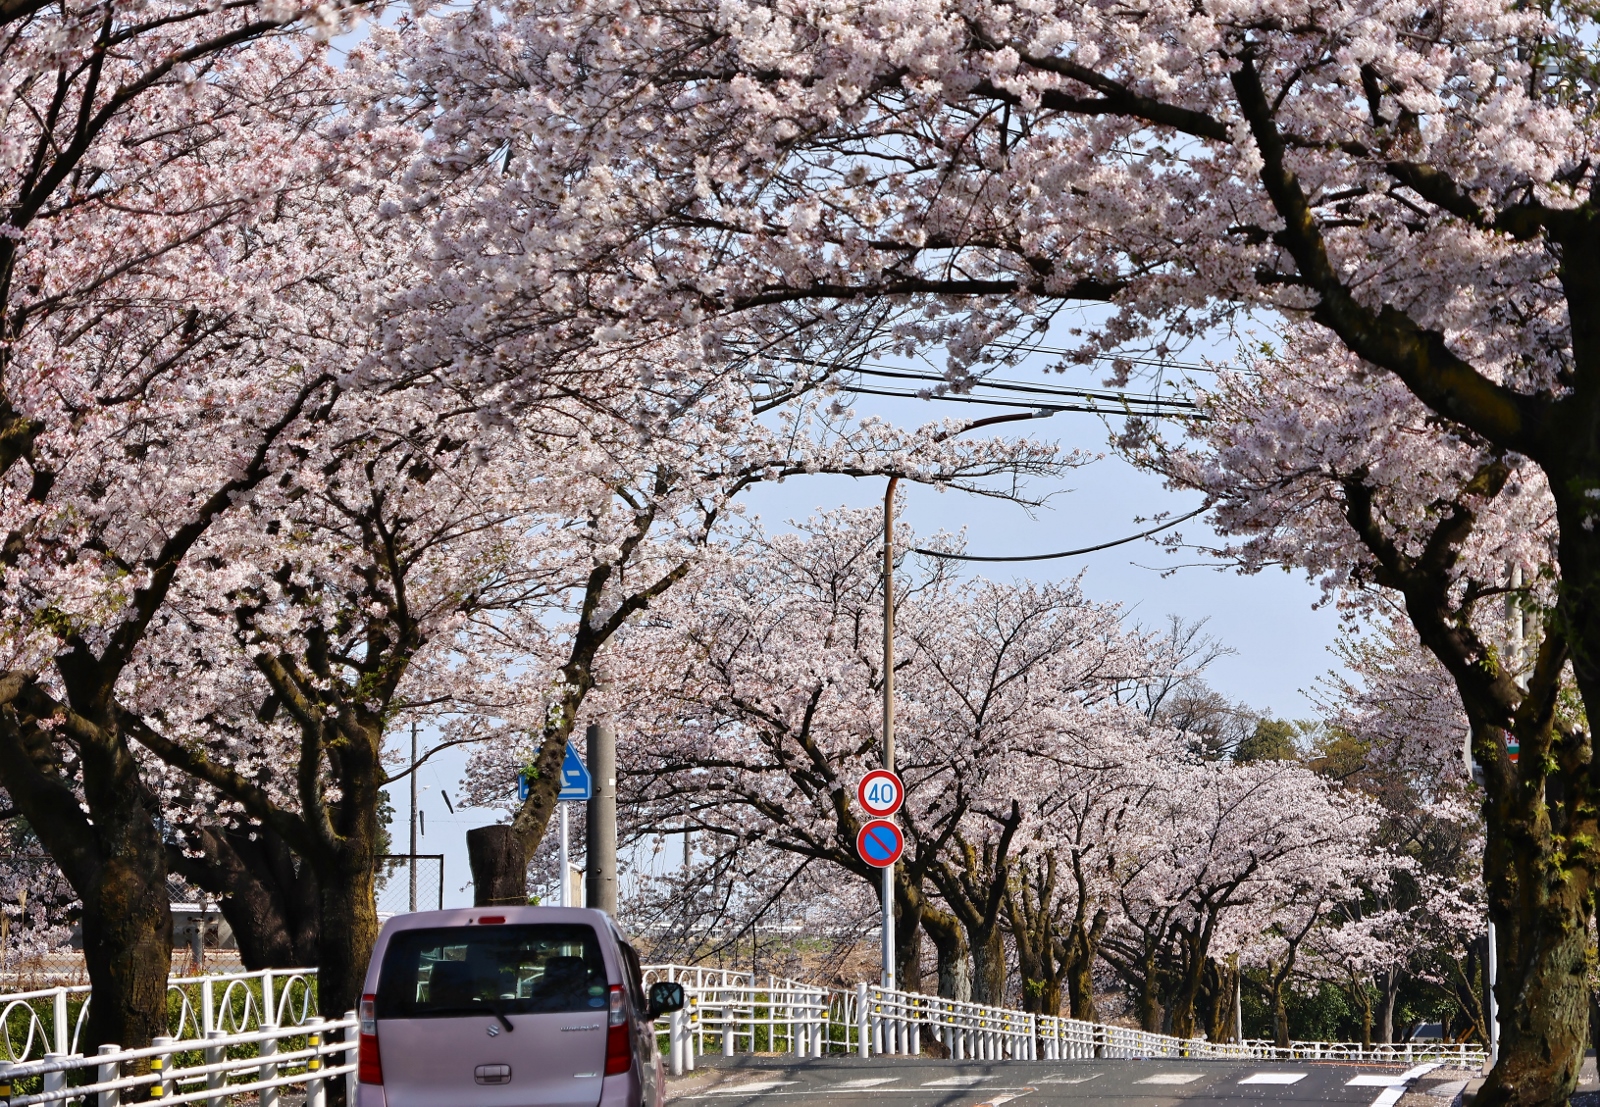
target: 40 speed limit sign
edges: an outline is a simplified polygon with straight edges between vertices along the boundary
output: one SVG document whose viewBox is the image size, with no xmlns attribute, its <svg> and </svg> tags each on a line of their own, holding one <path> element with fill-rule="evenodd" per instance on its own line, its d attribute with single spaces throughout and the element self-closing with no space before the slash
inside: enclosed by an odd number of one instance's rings
<svg viewBox="0 0 1600 1107">
<path fill-rule="evenodd" d="M 858 799 L 864 811 L 877 818 L 888 818 L 900 809 L 904 796 L 902 780 L 893 772 L 880 769 L 867 773 L 858 784 Z"/>
</svg>

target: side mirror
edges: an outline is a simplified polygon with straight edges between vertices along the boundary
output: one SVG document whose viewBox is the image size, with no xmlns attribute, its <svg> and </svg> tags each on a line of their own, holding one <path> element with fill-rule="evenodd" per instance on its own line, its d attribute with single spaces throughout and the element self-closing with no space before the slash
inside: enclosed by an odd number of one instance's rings
<svg viewBox="0 0 1600 1107">
<path fill-rule="evenodd" d="M 684 990 L 682 984 L 671 982 L 659 982 L 652 985 L 649 994 L 649 1016 L 652 1020 L 664 1014 L 679 1011 L 684 1007 L 686 1002 Z"/>
</svg>

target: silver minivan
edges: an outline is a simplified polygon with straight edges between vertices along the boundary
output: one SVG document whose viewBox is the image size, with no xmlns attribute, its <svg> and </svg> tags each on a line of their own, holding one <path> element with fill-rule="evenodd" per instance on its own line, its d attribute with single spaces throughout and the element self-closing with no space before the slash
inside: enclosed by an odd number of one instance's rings
<svg viewBox="0 0 1600 1107">
<path fill-rule="evenodd" d="M 498 907 L 410 913 L 387 920 L 375 945 L 360 1003 L 359 1107 L 661 1107 L 666 1086 L 653 1025 L 658 1015 L 683 1007 L 682 986 L 663 982 L 644 995 L 638 956 L 605 912 L 580 908 Z"/>
</svg>

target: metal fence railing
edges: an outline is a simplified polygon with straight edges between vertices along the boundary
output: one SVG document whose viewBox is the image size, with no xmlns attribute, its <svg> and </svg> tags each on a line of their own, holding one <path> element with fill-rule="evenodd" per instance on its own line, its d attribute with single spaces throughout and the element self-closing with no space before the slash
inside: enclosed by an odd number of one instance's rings
<svg viewBox="0 0 1600 1107">
<path fill-rule="evenodd" d="M 1287 1060 L 1344 1060 L 1357 1063 L 1408 1064 L 1431 1060 L 1463 1067 L 1481 1067 L 1488 1057 L 1481 1048 L 1460 1043 L 1422 1042 L 1363 1047 L 1359 1043 L 1295 1042 L 1284 1048 L 1267 1041 L 1212 1042 L 1202 1038 L 1186 1039 L 1131 1028 L 1044 1015 L 859 984 L 853 989 L 832 989 L 769 977 L 765 985 L 747 973 L 660 964 L 645 969 L 646 980 L 676 980 L 685 986 L 687 1004 L 683 1011 L 664 1017 L 665 1048 L 674 1075 L 695 1069 L 695 1058 L 709 1053 L 766 1052 L 820 1057 L 825 1053 L 915 1055 L 922 1052 L 924 1037 L 939 1044 L 953 1060 L 1057 1060 L 1077 1058 L 1152 1058 Z"/>
<path fill-rule="evenodd" d="M 168 979 L 168 1016 L 172 1039 L 202 1039 L 213 1033 L 237 1034 L 263 1029 L 306 1024 L 315 1011 L 315 969 L 249 971 Z M 0 995 L 0 1060 L 25 1064 L 48 1055 L 65 1056 L 76 1054 L 92 1000 L 89 985 L 73 985 Z"/>
<path fill-rule="evenodd" d="M 0 1062 L 0 1091 L 10 1107 L 94 1102 L 99 1107 L 117 1107 L 130 1091 L 134 1102 L 157 1098 L 166 1105 L 205 1101 L 208 1107 L 225 1107 L 229 1097 L 255 1093 L 261 1107 L 278 1107 L 280 1090 L 291 1085 L 305 1086 L 305 1107 L 325 1107 L 327 1080 L 341 1078 L 347 1082 L 347 1102 L 354 1103 L 355 1059 L 349 1055 L 357 1049 L 357 1021 L 353 1011 L 341 1020 L 329 1021 L 313 1016 L 299 1026 L 267 1027 L 239 1035 L 214 1030 L 198 1041 L 159 1037 L 150 1046 L 136 1050 L 103 1044 L 94 1055 L 51 1053 L 31 1062 Z"/>
<path fill-rule="evenodd" d="M 343 1078 L 354 1103 L 356 1020 L 353 1012 L 330 1022 L 315 1015 L 315 970 L 297 969 L 172 978 L 168 987 L 169 1034 L 138 1050 L 102 1044 L 94 1054 L 83 1054 L 78 1045 L 91 1002 L 88 986 L 59 987 L 0 996 L 0 1095 L 9 1107 L 62 1103 L 118 1107 L 125 1097 L 134 1102 L 156 1097 L 169 1105 L 205 1101 L 208 1107 L 225 1107 L 230 1097 L 253 1094 L 259 1107 L 278 1107 L 282 1088 L 303 1085 L 306 1107 L 324 1107 L 328 1080 Z"/>
</svg>

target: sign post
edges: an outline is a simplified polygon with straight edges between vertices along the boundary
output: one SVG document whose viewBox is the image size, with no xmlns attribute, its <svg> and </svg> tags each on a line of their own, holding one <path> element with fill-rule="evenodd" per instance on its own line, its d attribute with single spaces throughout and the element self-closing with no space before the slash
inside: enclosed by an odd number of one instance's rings
<svg viewBox="0 0 1600 1107">
<path fill-rule="evenodd" d="M 557 795 L 559 815 L 560 854 L 559 906 L 576 906 L 570 902 L 570 844 L 568 803 L 590 800 L 592 793 L 592 779 L 574 747 L 569 741 L 561 770 L 560 787 Z M 518 775 L 518 794 L 520 803 L 527 801 L 531 785 L 527 773 Z"/>
<path fill-rule="evenodd" d="M 883 682 L 882 686 L 883 770 L 892 775 L 895 769 L 894 650 L 894 548 L 893 525 L 894 498 L 899 476 L 889 476 L 886 489 L 883 516 L 884 533 L 883 568 Z M 882 912 L 881 981 L 884 989 L 893 991 L 895 984 L 894 880 L 892 859 L 883 869 L 882 894 Z"/>
</svg>

